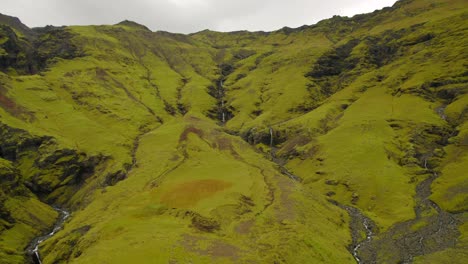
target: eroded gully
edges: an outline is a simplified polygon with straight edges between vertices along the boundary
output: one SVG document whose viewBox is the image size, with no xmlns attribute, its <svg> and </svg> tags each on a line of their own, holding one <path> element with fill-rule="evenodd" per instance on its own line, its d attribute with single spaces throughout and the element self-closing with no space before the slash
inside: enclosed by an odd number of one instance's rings
<svg viewBox="0 0 468 264">
<path fill-rule="evenodd" d="M 350 250 L 354 257 L 357 263 L 361 264 L 382 262 L 397 263 L 412 263 L 415 257 L 424 255 L 443 250 L 455 246 L 459 235 L 458 226 L 461 222 L 456 214 L 449 213 L 440 208 L 435 202 L 429 199 L 431 193 L 431 186 L 434 180 L 438 178 L 438 174 L 435 170 L 428 168 L 426 158 L 421 166 L 429 176 L 424 180 L 419 183 L 416 187 L 415 203 L 414 210 L 416 217 L 413 219 L 395 224 L 385 232 L 380 234 L 378 232 L 377 226 L 357 208 L 340 205 L 334 201 L 334 203 L 347 211 L 351 218 L 350 228 L 352 235 L 352 243 Z M 443 106 L 435 110 L 443 120 L 446 120 Z M 363 232 L 367 235 L 364 240 L 360 234 Z"/>
<path fill-rule="evenodd" d="M 359 249 L 367 244 L 371 243 L 375 230 L 377 230 L 377 226 L 375 224 L 371 219 L 367 217 L 358 209 L 354 207 L 342 205 L 337 202 L 333 200 L 328 200 L 333 204 L 347 211 L 351 218 L 350 226 L 352 238 L 352 245 L 349 246 L 349 250 L 353 256 L 357 263 L 361 264 L 365 263 L 361 258 L 358 253 Z M 284 166 L 285 160 L 278 158 L 276 154 L 277 150 L 274 145 L 274 132 L 272 127 L 269 128 L 270 140 L 270 150 L 271 160 L 279 166 L 280 172 L 288 177 L 292 180 L 298 182 L 302 182 L 302 178 L 292 173 Z M 361 241 L 361 233 L 365 233 L 366 235 L 365 239 Z"/>
<path fill-rule="evenodd" d="M 395 224 L 383 233 L 379 233 L 378 227 L 370 218 L 366 216 L 357 208 L 350 206 L 340 204 L 336 201 L 330 200 L 330 202 L 347 211 L 351 218 L 350 227 L 352 238 L 352 243 L 348 248 L 351 253 L 358 264 L 363 264 L 383 262 L 396 263 L 412 263 L 415 257 L 439 251 L 455 246 L 457 238 L 460 234 L 458 228 L 461 221 L 457 219 L 458 215 L 449 213 L 440 208 L 434 201 L 430 200 L 432 182 L 438 177 L 438 173 L 434 170 L 428 168 L 426 160 L 422 166 L 426 171 L 426 174 L 430 175 L 416 186 L 415 205 L 414 209 L 416 217 L 413 219 Z M 281 172 L 293 180 L 300 182 L 301 178 L 289 172 L 284 166 L 284 161 L 276 157 L 276 149 L 274 146 L 273 129 L 269 128 L 270 144 L 272 160 L 280 166 Z M 444 112 L 444 106 L 435 110 L 442 119 L 446 121 L 446 116 Z M 422 227 L 415 228 L 418 224 Z M 362 234 L 366 234 L 364 238 Z"/>
<path fill-rule="evenodd" d="M 39 251 L 40 244 L 41 244 L 55 235 L 59 231 L 61 230 L 66 220 L 71 216 L 70 212 L 62 208 L 58 207 L 52 207 L 60 214 L 56 221 L 52 230 L 46 234 L 38 237 L 34 238 L 28 247 L 26 251 L 31 257 L 32 263 L 37 264 L 42 264 L 42 260 Z M 129 167 L 128 167 L 124 177 L 120 178 L 119 181 L 125 179 L 130 172 L 137 166 L 136 154 L 141 138 L 155 130 L 153 129 L 144 130 L 135 138 L 131 153 L 132 162 Z M 162 123 L 157 118 L 156 121 Z"/>
<path fill-rule="evenodd" d="M 59 215 L 55 224 L 52 230 L 46 234 L 42 236 L 40 236 L 34 239 L 33 240 L 27 250 L 30 255 L 32 259 L 32 262 L 36 264 L 42 264 L 41 256 L 40 256 L 39 252 L 39 248 L 40 244 L 55 235 L 58 231 L 62 229 L 63 225 L 68 218 L 70 217 L 70 213 L 66 210 L 62 209 L 63 208 L 54 207 L 54 211 L 55 209 L 59 214 Z"/>
</svg>

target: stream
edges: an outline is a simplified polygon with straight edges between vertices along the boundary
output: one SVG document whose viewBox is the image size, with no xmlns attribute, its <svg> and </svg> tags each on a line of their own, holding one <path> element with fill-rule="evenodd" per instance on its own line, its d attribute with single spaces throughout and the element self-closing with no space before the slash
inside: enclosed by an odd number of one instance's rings
<svg viewBox="0 0 468 264">
<path fill-rule="evenodd" d="M 67 211 L 63 209 L 56 207 L 54 207 L 54 211 L 55 209 L 59 214 L 59 215 L 52 231 L 42 236 L 36 237 L 31 243 L 29 247 L 28 252 L 31 256 L 32 260 L 33 263 L 38 264 L 42 264 L 41 258 L 39 252 L 39 248 L 40 244 L 55 235 L 58 231 L 62 229 L 64 222 L 70 217 L 70 213 Z"/>
<path fill-rule="evenodd" d="M 415 257 L 424 255 L 454 247 L 460 234 L 458 227 L 461 221 L 458 215 L 447 212 L 442 209 L 433 201 L 430 198 L 432 192 L 431 187 L 433 181 L 439 177 L 438 172 L 429 167 L 427 157 L 420 166 L 425 170 L 427 177 L 416 185 L 416 193 L 414 197 L 415 203 L 414 208 L 415 218 L 402 222 L 396 223 L 384 232 L 379 232 L 378 227 L 370 218 L 366 216 L 356 207 L 341 204 L 333 200 L 328 200 L 333 204 L 347 211 L 350 217 L 350 226 L 352 241 L 348 248 L 355 260 L 357 264 L 380 263 L 412 263 Z M 269 130 L 270 138 L 270 153 L 272 161 L 279 165 L 282 173 L 293 180 L 301 182 L 301 178 L 289 172 L 284 165 L 286 161 L 276 156 L 276 149 L 274 145 L 274 131 L 270 126 Z M 448 121 L 444 111 L 445 105 L 436 109 L 436 112 L 442 120 Z"/>
<path fill-rule="evenodd" d="M 233 111 L 234 109 L 228 103 L 226 99 L 226 87 L 224 86 L 224 82 L 228 76 L 222 74 L 209 91 L 210 96 L 216 99 L 216 104 L 210 111 L 210 117 L 213 119 L 219 120 L 219 125 L 224 126 L 228 121 L 234 117 Z"/>
<path fill-rule="evenodd" d="M 378 228 L 371 219 L 363 215 L 360 210 L 354 207 L 342 205 L 337 202 L 333 200 L 328 200 L 333 204 L 347 211 L 351 218 L 350 228 L 352 235 L 352 244 L 349 249 L 358 264 L 370 263 L 366 261 L 362 261 L 359 255 L 359 249 L 364 246 L 371 243 L 372 239 L 374 235 L 374 230 Z M 302 178 L 295 175 L 288 170 L 284 167 L 285 160 L 281 159 L 276 156 L 276 152 L 277 150 L 274 145 L 274 135 L 273 130 L 270 126 L 269 130 L 270 136 L 270 152 L 271 160 L 279 166 L 281 173 L 287 176 L 292 180 L 298 182 L 302 182 Z M 367 238 L 361 241 L 361 233 L 364 232 Z M 370 262 L 374 264 L 374 261 Z"/>
<path fill-rule="evenodd" d="M 349 247 L 349 250 L 358 264 L 371 263 L 376 263 L 376 252 L 373 250 L 367 250 L 373 241 L 373 238 L 376 234 L 377 230 L 377 226 L 371 219 L 367 217 L 357 208 L 350 206 L 340 204 L 336 201 L 332 200 L 328 200 L 333 204 L 347 211 L 351 218 L 350 225 L 351 235 L 352 239 L 352 243 Z M 362 249 L 366 250 L 366 256 L 364 257 L 359 254 Z M 366 238 L 362 239 L 362 236 L 363 232 Z"/>
<path fill-rule="evenodd" d="M 219 80 L 218 89 L 218 97 L 221 103 L 221 106 L 219 111 L 221 112 L 221 121 L 223 124 L 226 123 L 226 111 L 224 101 L 224 88 L 223 79 L 221 79 Z"/>
<path fill-rule="evenodd" d="M 285 160 L 277 157 L 276 154 L 277 149 L 274 145 L 274 135 L 272 127 L 269 128 L 270 138 L 270 152 L 271 160 L 278 165 L 282 174 L 287 176 L 288 177 L 292 180 L 298 182 L 302 182 L 302 178 L 292 173 L 284 166 Z"/>
<path fill-rule="evenodd" d="M 351 218 L 350 228 L 351 230 L 353 243 L 350 247 L 350 251 L 358 264 L 383 262 L 381 263 L 412 263 L 415 257 L 424 255 L 450 248 L 455 246 L 457 239 L 460 235 L 458 227 L 461 221 L 457 215 L 445 211 L 429 198 L 432 193 L 431 186 L 433 182 L 439 176 L 436 170 L 431 169 L 428 165 L 428 161 L 426 157 L 420 166 L 428 174 L 427 178 L 418 183 L 416 187 L 416 193 L 414 197 L 415 203 L 414 210 L 415 218 L 402 222 L 396 223 L 383 233 L 376 234 L 377 228 L 373 222 L 362 214 L 357 208 L 341 205 L 335 202 L 334 203 L 347 211 Z M 444 112 L 445 106 L 441 106 L 435 110 L 442 120 L 447 120 L 446 116 Z M 366 233 L 366 238 L 362 239 L 362 232 Z"/>
</svg>

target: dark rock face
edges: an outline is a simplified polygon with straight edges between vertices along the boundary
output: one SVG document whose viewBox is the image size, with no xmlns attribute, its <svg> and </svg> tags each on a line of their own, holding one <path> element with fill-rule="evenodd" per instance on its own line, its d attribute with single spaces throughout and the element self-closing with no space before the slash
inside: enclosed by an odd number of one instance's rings
<svg viewBox="0 0 468 264">
<path fill-rule="evenodd" d="M 0 25 L 0 38 L 7 40 L 0 44 L 0 71 L 6 71 L 10 67 L 15 69 L 20 73 L 32 73 L 37 70 L 37 66 L 35 65 L 33 57 L 34 57 L 32 45 L 27 40 L 19 38 L 13 30 L 13 29 L 8 26 L 4 25 Z"/>
<path fill-rule="evenodd" d="M 113 186 L 119 182 L 127 178 L 127 172 L 126 172 L 122 170 L 116 171 L 118 172 L 108 174 L 105 178 L 104 185 L 107 186 Z"/>
<path fill-rule="evenodd" d="M 22 208 L 24 214 L 17 214 L 18 208 L 11 205 L 11 201 L 35 200 L 39 199 L 50 204 L 72 207 L 79 205 L 69 202 L 71 198 L 89 176 L 95 175 L 105 167 L 108 157 L 101 155 L 90 156 L 77 150 L 60 147 L 53 137 L 33 135 L 22 129 L 14 128 L 0 122 L 0 234 L 4 230 L 16 228 L 19 223 L 31 226 L 31 230 L 39 230 L 43 232 L 48 232 L 46 236 L 37 237 L 30 245 L 28 252 L 34 248 L 38 240 L 49 237 L 49 224 L 44 223 L 32 213 L 28 212 L 29 208 Z M 76 243 L 82 235 L 89 231 L 92 226 L 84 226 L 70 232 L 70 243 Z M 108 185 L 114 184 L 127 176 L 120 170 L 111 177 Z M 67 212 L 56 224 L 54 229 L 61 225 L 68 216 Z M 31 260 L 40 264 L 39 255 L 33 254 Z M 68 259 L 73 251 L 65 251 L 63 259 Z M 31 253 L 24 254 L 25 258 L 31 259 Z M 77 256 L 82 253 L 78 251 L 73 253 Z M 33 231 L 27 235 L 34 235 Z M 28 220 L 30 216 L 32 220 Z"/>
<path fill-rule="evenodd" d="M 11 213 L 11 209 L 4 205 L 10 196 L 28 196 L 29 194 L 26 188 L 22 184 L 20 174 L 18 170 L 9 164 L 1 164 L 0 167 L 0 234 L 2 230 L 9 229 L 18 221 L 14 218 Z"/>
<path fill-rule="evenodd" d="M 14 69 L 20 74 L 34 74 L 45 69 L 48 64 L 52 63 L 54 58 L 71 59 L 85 55 L 73 42 L 72 39 L 74 35 L 64 28 L 60 28 L 49 26 L 42 28 L 37 28 L 27 32 L 33 32 L 27 37 L 18 36 L 11 26 L 0 23 L 0 38 L 6 40 L 0 44 L 0 71 L 6 71 L 10 69 Z"/>
<path fill-rule="evenodd" d="M 22 170 L 20 172 L 25 180 L 25 185 L 35 193 L 41 195 L 46 195 L 50 194 L 55 190 L 63 186 L 71 186 L 81 184 L 85 179 L 93 174 L 96 166 L 107 159 L 101 155 L 90 156 L 71 149 L 60 149 L 53 138 L 45 136 L 40 137 L 31 135 L 23 130 L 10 127 L 0 123 L 0 157 L 21 166 Z"/>
<path fill-rule="evenodd" d="M 228 64 L 224 64 L 220 66 L 221 73 L 223 74 L 221 78 L 217 82 L 216 87 L 212 85 L 208 87 L 208 91 L 207 91 L 209 95 L 216 99 L 216 105 L 205 114 L 212 119 L 216 119 L 224 123 L 228 121 L 234 117 L 235 109 L 230 105 L 228 105 L 228 101 L 226 99 L 226 90 L 223 84 L 223 82 L 227 75 L 234 71 L 234 67 Z"/>
<path fill-rule="evenodd" d="M 16 17 L 9 16 L 4 14 L 0 14 L 0 25 L 6 25 L 19 32 L 25 36 L 29 39 L 34 38 L 35 34 L 29 27 L 24 24 Z"/>
<path fill-rule="evenodd" d="M 43 69 L 47 67 L 47 64 L 51 62 L 54 58 L 71 59 L 78 57 L 84 56 L 84 52 L 79 49 L 73 42 L 72 39 L 74 36 L 71 32 L 66 29 L 62 27 L 56 27 L 48 26 L 46 27 L 33 29 L 39 36 L 33 43 L 34 48 L 35 50 L 34 59 L 38 65 L 39 69 Z"/>
<path fill-rule="evenodd" d="M 354 47 L 359 44 L 359 40 L 354 39 L 341 46 L 337 47 L 321 56 L 317 61 L 312 70 L 305 75 L 306 77 L 321 78 L 329 76 L 336 76 L 344 71 L 353 69 L 356 65 L 358 61 L 350 59 L 350 54 Z"/>
<path fill-rule="evenodd" d="M 227 76 L 232 73 L 235 69 L 233 65 L 229 64 L 223 64 L 219 66 L 219 67 L 221 71 L 221 75 L 223 76 Z"/>
<path fill-rule="evenodd" d="M 241 137 L 247 142 L 252 145 L 256 145 L 261 143 L 265 145 L 269 146 L 270 144 L 274 146 L 279 145 L 283 143 L 288 139 L 287 134 L 285 131 L 275 130 L 270 131 L 270 130 L 266 128 L 264 129 L 252 129 L 245 132 L 241 134 Z"/>
<path fill-rule="evenodd" d="M 11 224 L 15 222 L 15 219 L 12 218 L 9 211 L 5 207 L 5 203 L 8 194 L 9 196 L 18 184 L 18 172 L 13 169 L 9 167 L 0 167 L 0 222 L 7 222 L 5 223 L 0 223 L 0 230 L 10 227 L 7 223 Z"/>
<path fill-rule="evenodd" d="M 202 216 L 198 214 L 195 214 L 192 219 L 192 226 L 197 229 L 204 232 L 208 232 L 210 233 L 214 232 L 220 228 L 220 225 L 216 220 Z"/>
</svg>

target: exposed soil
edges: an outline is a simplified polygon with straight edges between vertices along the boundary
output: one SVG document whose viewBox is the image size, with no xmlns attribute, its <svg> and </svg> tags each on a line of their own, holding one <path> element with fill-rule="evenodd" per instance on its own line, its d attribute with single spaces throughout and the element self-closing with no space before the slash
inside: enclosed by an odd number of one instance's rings
<svg viewBox="0 0 468 264">
<path fill-rule="evenodd" d="M 238 262 L 239 256 L 242 250 L 235 246 L 227 243 L 221 240 L 211 240 L 204 237 L 198 236 L 188 235 L 184 235 L 181 243 L 187 251 L 193 252 L 200 255 L 205 255 L 212 256 L 213 259 L 226 258 L 230 259 L 231 261 Z M 208 247 L 205 249 L 200 248 L 198 245 L 200 242 L 209 243 Z"/>
<path fill-rule="evenodd" d="M 161 201 L 169 206 L 179 208 L 187 207 L 196 205 L 199 201 L 210 197 L 232 186 L 232 183 L 214 179 L 204 179 L 202 180 L 197 180 L 186 182 L 181 183 L 175 186 L 163 194 L 161 198 Z"/>
<path fill-rule="evenodd" d="M 27 121 L 28 120 L 33 120 L 34 118 L 34 114 L 26 110 L 23 106 L 19 105 L 7 96 L 7 89 L 0 84 L 0 107 L 12 115 L 16 117 Z"/>
<path fill-rule="evenodd" d="M 240 223 L 239 224 L 235 229 L 238 234 L 240 234 L 245 235 L 250 233 L 252 228 L 253 227 L 255 223 L 253 219 L 251 219 Z"/>
</svg>

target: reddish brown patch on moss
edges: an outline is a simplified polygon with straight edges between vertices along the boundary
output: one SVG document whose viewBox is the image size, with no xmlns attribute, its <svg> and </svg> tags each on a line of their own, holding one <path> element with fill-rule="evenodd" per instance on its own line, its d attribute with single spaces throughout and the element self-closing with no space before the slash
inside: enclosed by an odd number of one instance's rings
<svg viewBox="0 0 468 264">
<path fill-rule="evenodd" d="M 15 110 L 17 107 L 15 102 L 14 102 L 5 95 L 4 95 L 0 93 L 0 104 L 5 110 L 10 111 Z"/>
<path fill-rule="evenodd" d="M 221 137 L 223 138 L 218 138 L 217 141 L 218 148 L 221 150 L 232 150 L 232 147 L 231 140 L 227 138 L 225 138 Z"/>
<path fill-rule="evenodd" d="M 238 261 L 240 255 L 243 251 L 237 247 L 220 240 L 209 240 L 203 237 L 194 236 L 185 234 L 181 243 L 187 251 L 190 251 L 203 256 L 210 256 L 215 259 L 220 258 L 228 258 L 234 261 Z M 207 249 L 202 249 L 198 246 L 200 242 L 206 243 L 211 242 Z"/>
<path fill-rule="evenodd" d="M 216 147 L 220 150 L 223 151 L 229 151 L 232 156 L 236 159 L 238 160 L 242 160 L 242 158 L 235 150 L 232 143 L 232 140 L 228 138 L 224 137 L 218 137 L 215 143 Z"/>
<path fill-rule="evenodd" d="M 179 143 L 187 140 L 188 136 L 190 133 L 194 133 L 195 134 L 201 138 L 203 137 L 203 131 L 197 128 L 190 126 L 191 127 L 187 127 L 180 136 L 179 139 Z"/>
<path fill-rule="evenodd" d="M 235 228 L 235 229 L 237 233 L 242 234 L 246 234 L 250 233 L 250 231 L 254 224 L 254 220 L 250 220 L 242 222 Z"/>
<path fill-rule="evenodd" d="M 214 195 L 232 186 L 232 183 L 227 182 L 219 180 L 209 179 L 203 180 L 198 180 L 187 182 L 182 183 L 175 186 L 171 189 L 167 191 L 163 194 L 161 198 L 161 202 L 171 207 L 181 208 L 182 207 L 190 207 L 196 205 L 200 200 L 205 199 Z"/>
<path fill-rule="evenodd" d="M 215 241 L 208 249 L 210 255 L 216 258 L 228 258 L 234 261 L 238 260 L 239 256 L 240 250 L 239 248 L 230 244 L 225 243 L 221 241 Z"/>
<path fill-rule="evenodd" d="M 0 107 L 1 107 L 6 111 L 11 114 L 11 115 L 24 120 L 29 120 L 33 118 L 33 117 L 32 113 L 28 112 L 25 108 L 17 104 L 7 96 L 6 97 L 7 89 L 0 85 Z"/>
<path fill-rule="evenodd" d="M 106 81 L 106 79 L 109 75 L 108 74 L 104 69 L 100 68 L 96 68 L 95 70 L 96 76 L 99 80 Z"/>
<path fill-rule="evenodd" d="M 281 206 L 277 208 L 277 217 L 279 221 L 288 220 L 293 221 L 296 217 L 295 202 L 291 196 L 293 192 L 294 186 L 294 182 L 288 178 L 283 175 L 275 175 L 278 185 L 280 189 L 280 194 L 279 199 Z"/>
</svg>

